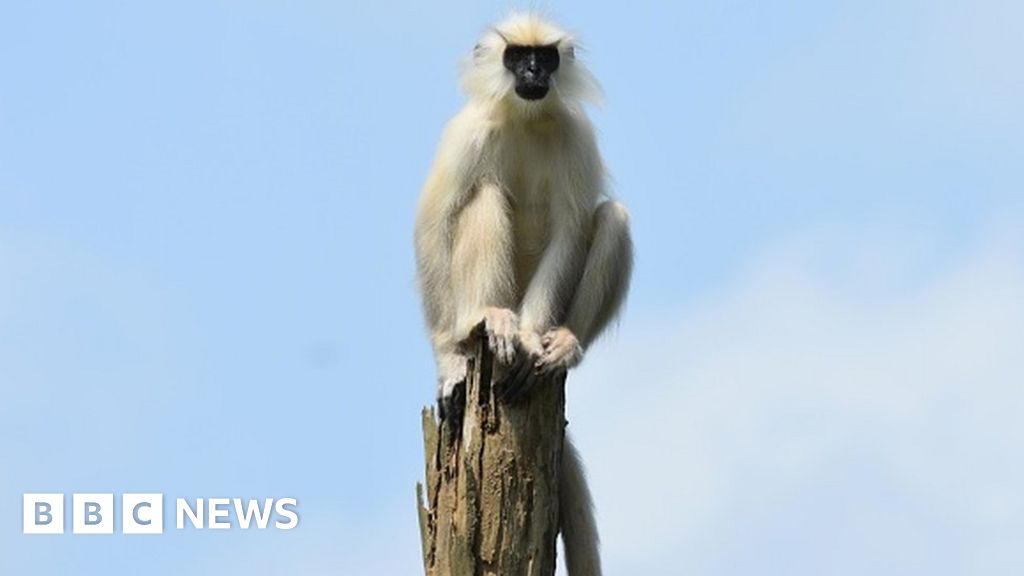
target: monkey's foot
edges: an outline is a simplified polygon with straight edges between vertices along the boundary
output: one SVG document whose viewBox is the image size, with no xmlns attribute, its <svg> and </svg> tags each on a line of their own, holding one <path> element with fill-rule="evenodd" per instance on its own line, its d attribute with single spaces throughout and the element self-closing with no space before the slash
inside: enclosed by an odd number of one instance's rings
<svg viewBox="0 0 1024 576">
<path fill-rule="evenodd" d="M 571 369 L 581 362 L 583 354 L 583 350 L 575 334 L 566 327 L 556 327 L 547 331 L 541 339 L 543 347 L 543 352 L 535 362 L 535 366 L 540 374 L 544 374 Z"/>
<path fill-rule="evenodd" d="M 457 432 L 461 430 L 462 423 L 465 407 L 466 385 L 465 380 L 442 386 L 442 392 L 437 401 L 439 416 L 442 423 L 447 422 L 452 430 Z"/>
<path fill-rule="evenodd" d="M 468 366 L 466 357 L 459 354 L 450 353 L 440 356 L 438 364 L 439 373 L 438 390 L 438 410 L 441 420 L 456 418 L 460 421 L 456 427 L 461 429 L 461 416 L 464 409 L 466 383 Z"/>
<path fill-rule="evenodd" d="M 516 349 L 519 342 L 518 316 L 511 310 L 506 308 L 487 307 L 484 311 L 484 328 L 488 341 L 488 345 L 497 360 L 506 366 L 511 364 L 516 356 Z"/>
<path fill-rule="evenodd" d="M 520 333 L 520 349 L 515 363 L 510 366 L 499 388 L 498 399 L 504 402 L 513 403 L 524 397 L 528 396 L 529 392 L 544 379 L 544 375 L 540 374 L 535 366 L 544 353 L 542 339 L 537 333 L 530 330 L 525 330 Z"/>
</svg>

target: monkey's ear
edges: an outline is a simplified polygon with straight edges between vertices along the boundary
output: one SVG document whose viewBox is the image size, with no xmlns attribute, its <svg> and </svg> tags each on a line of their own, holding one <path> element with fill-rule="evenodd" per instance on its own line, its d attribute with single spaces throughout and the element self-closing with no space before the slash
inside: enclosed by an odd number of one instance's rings
<svg viewBox="0 0 1024 576">
<path fill-rule="evenodd" d="M 486 47 L 479 43 L 474 46 L 473 51 L 473 59 L 478 60 L 485 56 L 487 51 Z"/>
</svg>

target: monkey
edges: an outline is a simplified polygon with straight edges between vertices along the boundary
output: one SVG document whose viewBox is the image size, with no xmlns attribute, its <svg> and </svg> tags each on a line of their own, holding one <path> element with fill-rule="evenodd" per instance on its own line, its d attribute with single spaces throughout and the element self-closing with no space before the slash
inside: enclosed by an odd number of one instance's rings
<svg viewBox="0 0 1024 576">
<path fill-rule="evenodd" d="M 437 367 L 440 418 L 457 416 L 467 374 L 465 343 L 480 324 L 495 359 L 509 368 L 502 397 L 512 401 L 580 363 L 585 350 L 617 315 L 628 291 L 634 256 L 627 209 L 608 192 L 608 177 L 584 103 L 596 103 L 601 92 L 595 79 L 577 58 L 577 42 L 571 34 L 534 12 L 516 13 L 485 31 L 462 67 L 461 84 L 468 101 L 446 125 L 419 200 L 414 235 L 418 283 Z M 559 522 L 570 575 L 595 576 L 601 573 L 597 532 L 591 508 L 591 500 L 579 456 L 566 435 L 560 474 L 561 508 Z"/>
</svg>

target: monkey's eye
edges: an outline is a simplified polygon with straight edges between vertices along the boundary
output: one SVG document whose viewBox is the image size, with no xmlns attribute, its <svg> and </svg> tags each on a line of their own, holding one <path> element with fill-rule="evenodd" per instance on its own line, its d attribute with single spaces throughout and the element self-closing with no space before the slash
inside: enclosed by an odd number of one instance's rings
<svg viewBox="0 0 1024 576">
<path fill-rule="evenodd" d="M 531 48 L 526 46 L 516 45 L 508 45 L 505 50 L 503 56 L 503 63 L 506 69 L 513 71 L 518 63 L 522 61 L 527 55 Z"/>
<path fill-rule="evenodd" d="M 547 46 L 536 47 L 535 51 L 537 62 L 544 68 L 550 72 L 554 72 L 559 67 L 560 59 L 558 49 L 556 45 L 549 45 Z"/>
</svg>

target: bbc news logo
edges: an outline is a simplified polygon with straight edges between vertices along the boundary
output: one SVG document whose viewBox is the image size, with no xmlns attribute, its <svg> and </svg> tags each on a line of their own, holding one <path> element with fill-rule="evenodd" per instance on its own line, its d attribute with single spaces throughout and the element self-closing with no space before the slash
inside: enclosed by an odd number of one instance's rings
<svg viewBox="0 0 1024 576">
<path fill-rule="evenodd" d="M 196 529 L 266 528 L 271 527 L 280 530 L 291 530 L 298 525 L 297 499 L 291 498 L 244 499 L 240 498 L 197 498 L 192 501 L 178 497 L 175 501 L 175 527 L 179 530 L 185 529 L 187 524 Z M 162 493 L 123 493 L 120 499 L 120 532 L 126 534 L 162 534 L 164 530 L 164 498 Z M 114 534 L 116 515 L 114 493 L 73 493 L 71 501 L 72 534 Z M 31 493 L 23 495 L 23 534 L 61 534 L 65 532 L 64 493 Z"/>
</svg>

